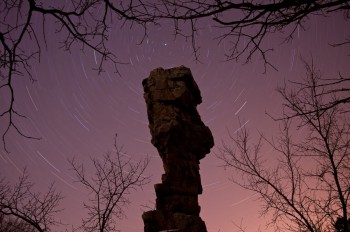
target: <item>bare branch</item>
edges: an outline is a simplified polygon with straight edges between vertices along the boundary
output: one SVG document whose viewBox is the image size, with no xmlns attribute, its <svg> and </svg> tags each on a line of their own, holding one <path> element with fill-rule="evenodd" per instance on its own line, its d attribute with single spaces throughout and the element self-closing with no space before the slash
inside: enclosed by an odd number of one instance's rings
<svg viewBox="0 0 350 232">
<path fill-rule="evenodd" d="M 0 215 L 4 215 L 8 217 L 11 217 L 30 228 L 28 229 L 44 232 L 51 231 L 50 227 L 61 224 L 54 217 L 55 213 L 59 212 L 58 206 L 62 198 L 61 194 L 56 192 L 52 184 L 45 193 L 37 193 L 33 191 L 34 184 L 29 181 L 28 173 L 24 170 L 22 175 L 21 175 L 17 184 L 13 187 L 3 179 L 0 182 Z"/>
<path fill-rule="evenodd" d="M 121 61 L 105 46 L 108 39 L 110 25 L 115 20 L 131 25 L 138 25 L 143 28 L 146 36 L 147 32 L 146 28 L 146 24 L 154 21 L 154 16 L 146 11 L 148 9 L 147 4 L 140 1 L 129 1 L 125 3 L 116 4 L 110 1 L 95 0 L 93 1 L 85 1 L 73 0 L 68 4 L 57 2 L 36 1 L 32 0 L 24 1 L 3 0 L 0 4 L 0 81 L 0 91 L 9 91 L 8 104 L 0 109 L 0 117 L 6 118 L 7 122 L 6 127 L 2 136 L 4 148 L 8 152 L 6 145 L 6 136 L 12 128 L 20 135 L 26 138 L 33 139 L 41 139 L 38 137 L 25 134 L 19 126 L 17 121 L 24 116 L 15 109 L 15 93 L 13 85 L 13 79 L 19 76 L 28 76 L 30 80 L 34 81 L 31 72 L 31 61 L 37 59 L 40 61 L 42 43 L 47 49 L 47 44 L 46 40 L 48 31 L 45 28 L 45 24 L 48 20 L 54 21 L 55 33 L 60 34 L 64 36 L 61 42 L 61 48 L 67 51 L 71 51 L 76 45 L 80 46 L 82 50 L 90 49 L 100 55 L 99 63 L 97 69 L 99 73 L 103 71 L 103 66 L 106 61 L 112 62 L 116 68 L 116 72 L 118 72 L 117 65 L 126 63 Z M 33 19 L 33 14 L 42 22 L 42 28 L 38 27 L 39 24 Z M 96 9 L 103 9 L 103 14 L 97 14 Z M 28 43 L 33 46 L 27 46 Z"/>
<path fill-rule="evenodd" d="M 349 199 L 350 183 L 349 179 L 350 173 L 350 122 L 348 113 L 341 108 L 339 104 L 325 110 L 329 100 L 329 92 L 326 88 L 338 83 L 343 83 L 343 80 L 334 80 L 330 82 L 322 83 L 321 73 L 314 71 L 313 65 L 306 65 L 307 75 L 303 82 L 295 83 L 296 88 L 283 87 L 278 90 L 284 100 L 284 107 L 283 116 L 277 120 L 280 126 L 279 134 L 269 138 L 260 133 L 255 143 L 251 141 L 247 128 L 243 127 L 235 136 L 230 135 L 232 142 L 232 147 L 224 144 L 218 156 L 224 163 L 224 167 L 233 169 L 236 174 L 232 177 L 232 181 L 245 189 L 255 192 L 258 196 L 258 200 L 262 205 L 261 215 L 270 215 L 270 226 L 274 226 L 276 231 L 307 231 L 311 232 L 326 231 L 334 231 L 336 223 L 349 221 L 349 209 L 350 203 Z M 338 231 L 349 232 L 350 228 L 343 225 Z M 269 155 L 265 155 L 262 149 L 263 145 L 267 146 Z M 337 91 L 330 94 L 340 94 Z M 272 155 L 277 158 L 267 158 Z M 302 127 L 303 134 L 299 133 Z M 338 98 L 332 96 L 333 100 Z"/>
<path fill-rule="evenodd" d="M 98 54 L 100 58 L 96 68 L 99 73 L 103 71 L 105 62 L 112 62 L 118 75 L 118 65 L 125 64 L 122 60 L 107 47 L 110 27 L 116 23 L 123 27 L 135 27 L 143 29 L 143 37 L 139 40 L 141 44 L 148 36 L 147 32 L 150 25 L 160 25 L 166 21 L 173 20 L 174 35 L 183 37 L 191 43 L 194 59 L 200 62 L 200 45 L 198 39 L 202 24 L 209 24 L 219 29 L 218 42 L 227 41 L 230 46 L 225 55 L 228 62 L 241 60 L 245 63 L 251 62 L 256 55 L 262 59 L 264 64 L 264 73 L 268 68 L 277 69 L 269 60 L 268 54 L 274 47 L 266 47 L 266 39 L 277 32 L 284 36 L 283 42 L 291 41 L 297 30 L 305 29 L 304 25 L 312 14 L 326 17 L 332 14 L 343 13 L 345 21 L 349 19 L 350 12 L 349 0 L 333 0 L 289 1 L 285 0 L 265 1 L 242 0 L 238 1 L 168 0 L 129 0 L 116 2 L 108 0 L 92 0 L 88 1 L 72 0 L 67 2 L 53 1 L 40 1 L 30 0 L 24 1 L 2 0 L 0 6 L 0 91 L 9 91 L 8 104 L 0 110 L 0 117 L 6 118 L 7 122 L 2 139 L 6 152 L 6 136 L 12 128 L 21 136 L 33 139 L 39 139 L 38 137 L 25 134 L 18 124 L 21 113 L 15 109 L 15 92 L 13 86 L 13 79 L 19 76 L 26 76 L 34 82 L 31 72 L 31 64 L 34 59 L 40 61 L 43 46 L 48 49 L 47 40 L 49 32 L 45 28 L 46 22 L 51 22 L 54 28 L 54 33 L 59 34 L 61 49 L 69 52 L 79 48 L 83 51 L 88 50 Z M 338 104 L 350 102 L 348 97 L 330 103 L 323 108 L 326 110 Z M 347 44 L 349 38 L 345 38 L 347 42 L 336 44 L 337 46 Z"/>
<path fill-rule="evenodd" d="M 124 211 L 126 206 L 130 204 L 129 195 L 132 192 L 143 188 L 141 187 L 149 182 L 149 177 L 144 175 L 145 170 L 149 163 L 149 159 L 141 160 L 135 163 L 130 158 L 126 158 L 121 149 L 120 149 L 115 142 L 115 154 L 106 153 L 101 159 L 97 158 L 90 158 L 95 172 L 94 176 L 90 178 L 86 173 L 84 165 L 78 164 L 75 160 L 71 160 L 70 163 L 76 175 L 77 179 L 89 192 L 90 197 L 89 201 L 84 203 L 84 207 L 88 212 L 88 216 L 82 220 L 82 228 L 86 231 L 98 231 L 103 232 L 112 231 L 116 231 L 116 227 L 117 221 L 125 217 Z"/>
</svg>

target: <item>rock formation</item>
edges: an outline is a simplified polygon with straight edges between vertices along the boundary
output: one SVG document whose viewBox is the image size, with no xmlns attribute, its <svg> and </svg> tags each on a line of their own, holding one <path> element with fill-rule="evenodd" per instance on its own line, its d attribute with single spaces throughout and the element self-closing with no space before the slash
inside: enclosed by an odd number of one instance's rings
<svg viewBox="0 0 350 232">
<path fill-rule="evenodd" d="M 162 176 L 162 183 L 155 185 L 156 198 L 156 210 L 145 212 L 142 216 L 144 223 L 144 232 L 151 232 L 168 231 L 191 232 L 207 232 L 204 221 L 199 217 L 200 209 L 198 202 L 198 194 L 202 194 L 202 188 L 199 170 L 199 160 L 205 157 L 210 151 L 214 144 L 213 138 L 211 132 L 208 127 L 204 125 L 197 111 L 196 107 L 202 101 L 199 89 L 192 76 L 190 69 L 183 66 L 169 69 L 158 68 L 152 71 L 149 77 L 143 81 L 144 93 L 144 97 L 146 101 L 150 132 L 152 136 L 152 143 L 157 149 L 162 160 L 165 173 Z"/>
</svg>

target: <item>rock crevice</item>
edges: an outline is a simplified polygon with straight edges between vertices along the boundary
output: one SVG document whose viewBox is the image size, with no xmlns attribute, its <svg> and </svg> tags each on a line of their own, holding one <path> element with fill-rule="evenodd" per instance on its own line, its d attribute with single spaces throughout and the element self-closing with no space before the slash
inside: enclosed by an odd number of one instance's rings
<svg viewBox="0 0 350 232">
<path fill-rule="evenodd" d="M 199 161 L 209 153 L 214 144 L 213 138 L 211 132 L 208 127 L 204 125 L 197 111 L 196 106 L 202 102 L 200 91 L 189 69 L 183 66 L 169 69 L 158 68 L 152 71 L 149 77 L 143 81 L 144 92 L 144 96 L 147 106 L 147 111 L 150 131 L 152 136 L 152 144 L 156 147 L 163 162 L 164 173 L 162 176 L 162 183 L 155 185 L 156 198 L 156 210 L 146 212 L 143 214 L 144 228 L 144 232 L 156 232 L 166 230 L 171 230 L 185 232 L 205 232 L 207 231 L 203 220 L 199 217 L 200 209 L 198 202 L 198 195 L 202 193 L 202 188 L 199 170 Z"/>
</svg>

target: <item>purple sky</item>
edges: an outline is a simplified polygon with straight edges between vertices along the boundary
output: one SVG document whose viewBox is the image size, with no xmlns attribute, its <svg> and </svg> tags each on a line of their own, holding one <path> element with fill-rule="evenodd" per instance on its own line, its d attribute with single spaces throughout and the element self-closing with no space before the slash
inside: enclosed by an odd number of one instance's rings
<svg viewBox="0 0 350 232">
<path fill-rule="evenodd" d="M 190 43 L 185 42 L 183 38 L 174 39 L 168 26 L 150 28 L 149 37 L 142 45 L 136 45 L 143 33 L 136 28 L 120 29 L 118 25 L 112 28 L 108 45 L 121 60 L 131 64 L 118 66 L 121 77 L 116 74 L 113 66 L 107 63 L 105 72 L 98 76 L 94 69 L 99 58 L 90 49 L 83 52 L 77 49 L 69 53 L 59 50 L 57 42 L 59 36 L 50 34 L 48 51 L 43 51 L 41 62 L 32 61 L 32 76 L 38 80 L 33 84 L 25 77 L 15 79 L 16 97 L 16 108 L 30 119 L 17 121 L 23 131 L 30 135 L 43 137 L 40 141 L 24 139 L 12 130 L 7 137 L 9 155 L 1 147 L 0 154 L 0 174 L 11 181 L 15 181 L 23 167 L 27 167 L 32 181 L 36 183 L 37 189 L 44 191 L 53 180 L 57 188 L 65 197 L 61 205 L 64 211 L 58 215 L 64 223 L 78 225 L 84 214 L 81 205 L 87 193 L 80 184 L 74 182 L 67 159 L 74 157 L 79 161 L 86 162 L 91 157 L 97 157 L 113 149 L 114 134 L 118 132 L 118 141 L 128 155 L 135 161 L 148 155 L 152 159 L 146 173 L 152 175 L 152 181 L 142 191 L 131 195 L 132 204 L 126 212 L 128 217 L 120 222 L 119 227 L 122 231 L 143 231 L 142 210 L 148 210 L 141 205 L 154 207 L 155 197 L 153 185 L 159 183 L 163 170 L 160 158 L 151 143 L 141 81 L 147 77 L 152 69 L 159 67 L 166 68 L 183 65 L 189 67 L 202 93 L 203 102 L 198 108 L 203 121 L 212 131 L 216 144 L 211 153 L 201 161 L 201 173 L 204 192 L 200 198 L 201 216 L 210 232 L 225 232 L 234 231 L 233 223 L 240 223 L 242 219 L 249 231 L 256 231 L 260 224 L 264 230 L 264 219 L 258 219 L 259 206 L 251 192 L 247 192 L 230 182 L 228 178 L 235 175 L 232 171 L 222 169 L 220 161 L 214 156 L 222 142 L 229 142 L 227 131 L 235 132 L 239 127 L 238 118 L 254 133 L 259 130 L 272 135 L 277 125 L 265 115 L 265 111 L 277 115 L 280 111 L 280 99 L 274 89 L 286 80 L 299 80 L 305 73 L 300 60 L 301 56 L 308 60 L 313 56 L 314 61 L 324 74 L 333 77 L 339 72 L 349 76 L 350 70 L 349 59 L 350 51 L 349 47 L 331 48 L 329 44 L 343 41 L 350 33 L 350 28 L 341 15 L 335 15 L 329 18 L 313 18 L 306 24 L 307 32 L 300 29 L 290 43 L 281 45 L 281 34 L 270 36 L 266 42 L 266 46 L 271 46 L 275 49 L 268 57 L 280 71 L 269 70 L 263 75 L 263 64 L 259 57 L 255 57 L 251 64 L 244 65 L 234 62 L 224 62 L 224 53 L 230 46 L 228 40 L 219 44 L 214 39 L 218 31 L 208 22 L 201 32 L 198 42 L 201 47 L 200 54 L 201 64 L 194 61 Z M 0 97 L 1 108 L 6 102 Z M 6 119 L 0 119 L 0 125 L 4 125 Z M 1 91 L 1 96 L 7 94 Z"/>
</svg>

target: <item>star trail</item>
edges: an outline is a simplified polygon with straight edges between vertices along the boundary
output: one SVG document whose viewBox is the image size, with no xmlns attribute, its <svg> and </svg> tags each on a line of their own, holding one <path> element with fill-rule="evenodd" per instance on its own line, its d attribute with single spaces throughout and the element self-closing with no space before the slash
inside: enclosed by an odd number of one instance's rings
<svg viewBox="0 0 350 232">
<path fill-rule="evenodd" d="M 82 200 L 87 198 L 85 189 L 75 181 L 68 160 L 74 158 L 79 161 L 86 162 L 92 157 L 99 157 L 113 149 L 114 135 L 118 133 L 118 143 L 133 162 L 148 156 L 152 159 L 146 173 L 151 176 L 151 183 L 144 187 L 143 192 L 136 192 L 131 195 L 131 203 L 126 212 L 127 217 L 118 223 L 118 228 L 124 231 L 142 231 L 143 225 L 141 216 L 142 212 L 154 207 L 155 195 L 153 185 L 160 182 L 163 167 L 157 152 L 150 142 L 146 105 L 143 98 L 142 80 L 147 77 L 150 71 L 158 67 L 168 68 L 183 65 L 189 67 L 201 91 L 203 102 L 198 109 L 204 123 L 209 126 L 214 136 L 215 146 L 201 163 L 201 174 L 204 191 L 200 197 L 201 217 L 206 223 L 209 232 L 226 232 L 233 231 L 234 225 L 241 222 L 247 226 L 248 231 L 254 231 L 260 226 L 264 229 L 264 219 L 259 219 L 259 206 L 255 199 L 255 195 L 240 188 L 228 179 L 236 174 L 221 167 L 222 163 L 215 155 L 222 143 L 229 143 L 229 133 L 234 134 L 243 127 L 272 134 L 276 131 L 276 124 L 264 112 L 277 115 L 281 112 L 280 104 L 281 100 L 274 89 L 288 80 L 300 80 L 305 72 L 300 59 L 313 59 L 317 67 L 326 75 L 336 75 L 340 72 L 348 75 L 350 71 L 349 59 L 350 51 L 349 46 L 333 47 L 328 44 L 342 41 L 350 32 L 350 28 L 340 15 L 329 18 L 312 17 L 307 24 L 307 30 L 298 29 L 295 38 L 288 43 L 281 44 L 280 35 L 270 36 L 266 45 L 275 49 L 267 56 L 279 70 L 268 69 L 265 74 L 262 60 L 257 55 L 249 64 L 244 64 L 240 61 L 225 61 L 225 53 L 229 46 L 229 42 L 215 40 L 217 29 L 208 22 L 201 30 L 197 40 L 199 47 L 199 63 L 194 58 L 191 43 L 183 38 L 174 38 L 171 28 L 164 25 L 151 28 L 147 39 L 139 44 L 143 33 L 135 28 L 112 27 L 107 44 L 120 60 L 126 63 L 117 65 L 119 75 L 112 64 L 106 62 L 105 71 L 99 74 L 95 69 L 101 58 L 96 52 L 86 49 L 83 53 L 78 48 L 69 53 L 59 48 L 54 33 L 49 39 L 49 49 L 43 52 L 40 63 L 33 59 L 31 65 L 35 83 L 24 77 L 15 79 L 16 95 L 15 108 L 27 117 L 16 120 L 26 134 L 43 138 L 37 140 L 23 138 L 12 130 L 7 137 L 8 154 L 2 147 L 0 151 L 0 173 L 11 182 L 15 182 L 25 166 L 37 190 L 45 191 L 50 183 L 54 182 L 56 187 L 65 197 L 61 204 L 62 212 L 57 215 L 64 224 L 56 231 L 61 231 L 72 226 L 78 226 L 85 212 L 82 208 Z M 0 103 L 5 105 L 6 93 L 1 92 Z M 1 125 L 5 123 L 5 119 L 0 119 Z"/>
</svg>

